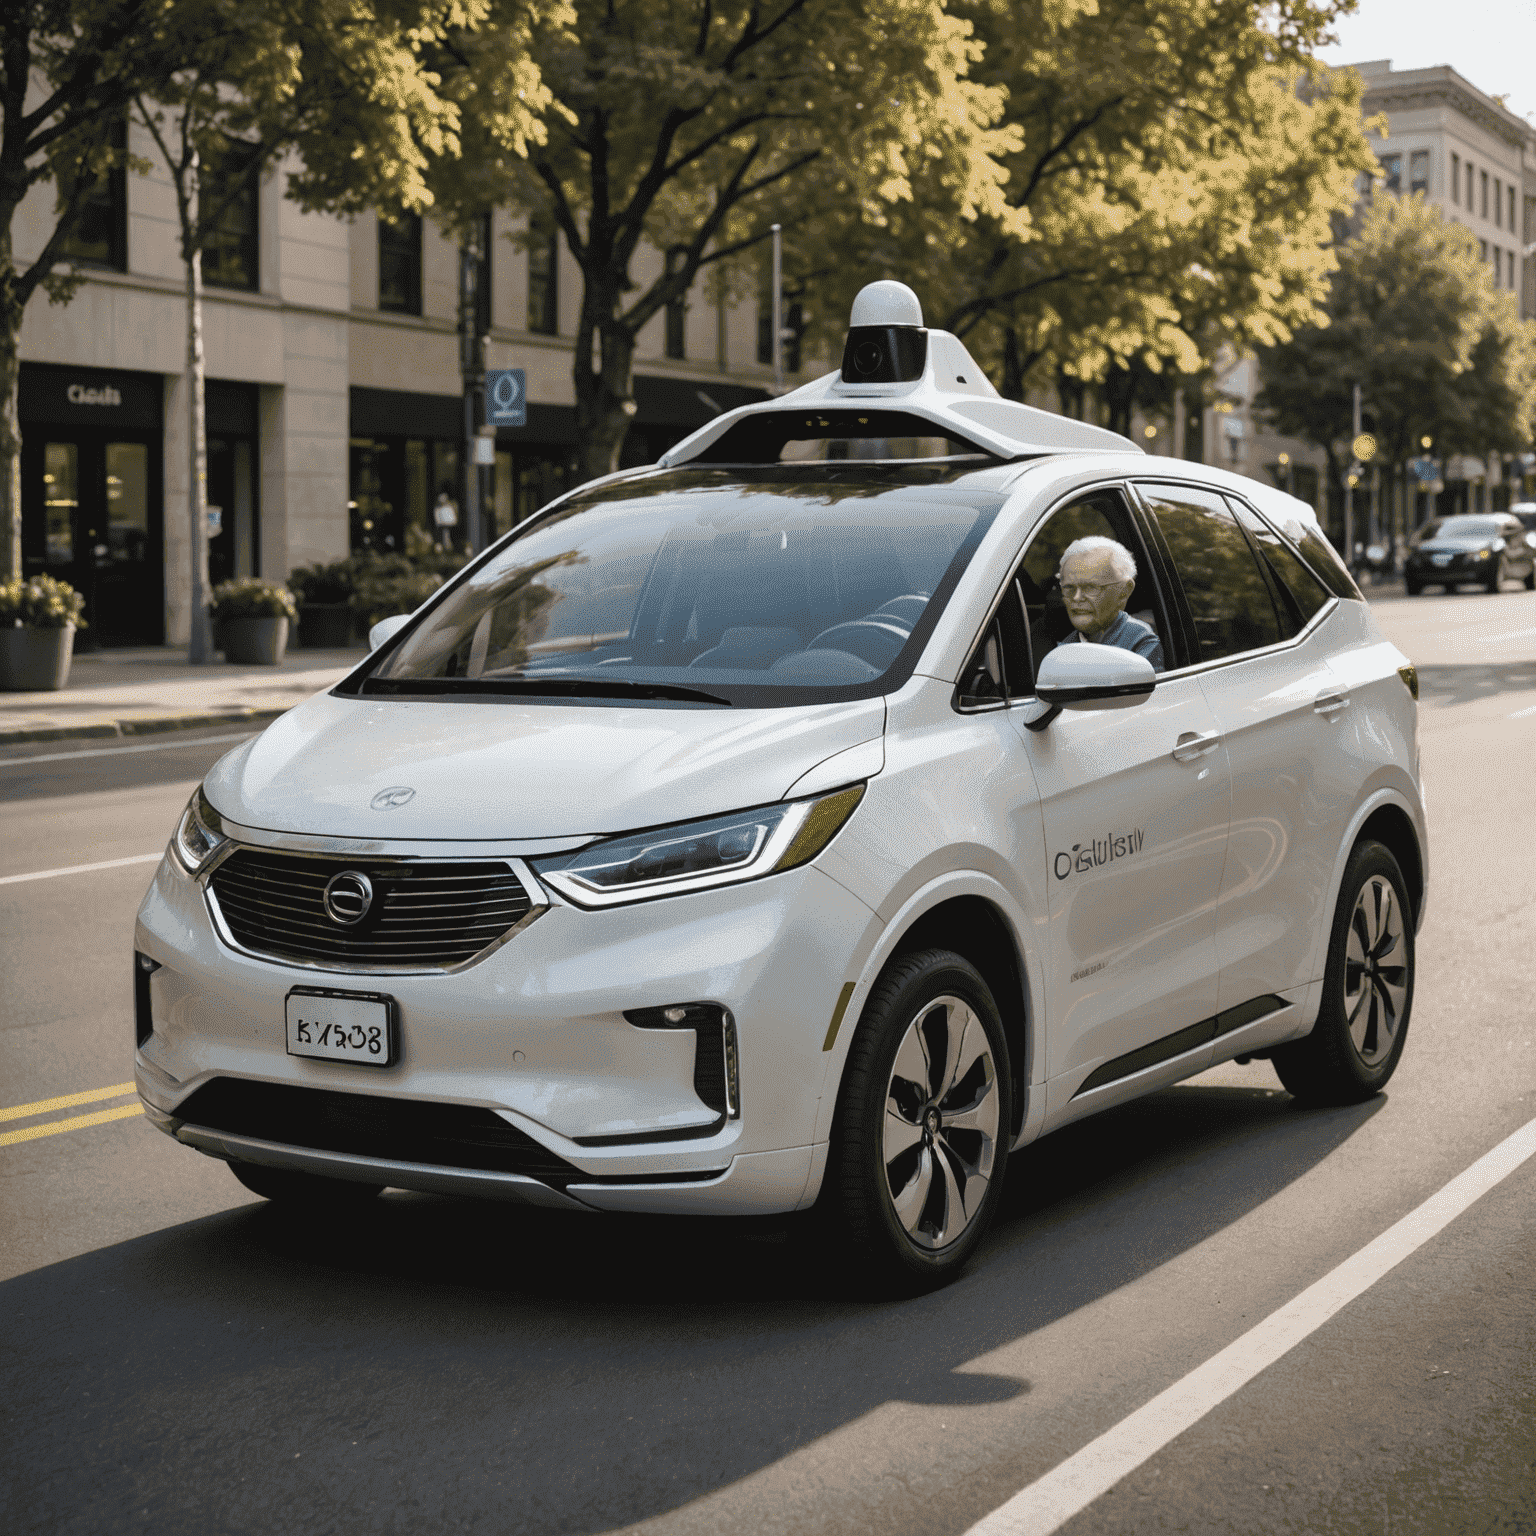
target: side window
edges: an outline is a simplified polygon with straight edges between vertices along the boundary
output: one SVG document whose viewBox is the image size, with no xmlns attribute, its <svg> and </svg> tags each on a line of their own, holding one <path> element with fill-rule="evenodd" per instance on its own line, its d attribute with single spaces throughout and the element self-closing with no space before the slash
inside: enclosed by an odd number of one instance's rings
<svg viewBox="0 0 1536 1536">
<path fill-rule="evenodd" d="M 1077 631 L 1062 594 L 1059 573 L 1062 555 L 1070 545 L 1082 538 L 1105 538 L 1121 546 L 1129 553 L 1136 566 L 1135 581 L 1123 611 L 1130 624 L 1115 624 L 1119 636 L 1111 641 L 1148 656 L 1158 671 L 1175 664 L 1172 631 L 1138 530 L 1120 494 L 1102 490 L 1080 498 L 1054 511 L 1032 537 L 1015 580 L 1027 618 L 1029 648 L 1035 663 L 1056 645 L 1076 639 Z"/>
<path fill-rule="evenodd" d="M 1286 635 L 1298 633 L 1329 600 L 1330 594 L 1296 554 L 1263 519 L 1243 503 L 1228 496 L 1229 502 L 1242 525 L 1250 535 L 1273 582 L 1273 592 Z"/>
<path fill-rule="evenodd" d="M 1162 531 L 1190 607 L 1196 637 L 1198 661 L 1214 660 L 1275 644 L 1281 637 L 1281 628 L 1265 577 L 1251 546 L 1223 498 L 1214 492 L 1184 486 L 1144 483 L 1138 486 Z"/>
<path fill-rule="evenodd" d="M 1030 662 L 1023 607 L 1016 579 L 1010 581 L 992 621 L 987 627 L 961 676 L 958 692 L 959 703 L 964 708 L 976 708 L 1030 695 L 1033 688 L 1033 670 Z"/>
</svg>

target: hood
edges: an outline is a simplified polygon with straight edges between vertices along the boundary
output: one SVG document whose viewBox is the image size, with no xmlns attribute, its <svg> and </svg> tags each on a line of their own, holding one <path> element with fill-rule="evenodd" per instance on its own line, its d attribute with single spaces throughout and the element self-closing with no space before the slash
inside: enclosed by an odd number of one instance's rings
<svg viewBox="0 0 1536 1536">
<path fill-rule="evenodd" d="M 881 698 L 775 709 L 707 709 L 566 704 L 501 698 L 488 702 L 357 699 L 325 695 L 306 701 L 219 762 L 206 780 L 205 791 L 216 810 L 241 825 L 279 832 L 395 840 L 547 840 L 615 832 L 723 813 L 781 799 L 796 781 L 829 756 L 884 734 L 885 706 Z M 381 790 L 412 789 L 402 803 L 380 811 L 370 806 Z"/>
<path fill-rule="evenodd" d="M 1491 547 L 1499 535 L 1465 535 L 1456 537 L 1446 536 L 1438 536 L 1433 539 L 1426 540 L 1415 546 L 1414 552 L 1419 553 L 1451 552 L 1458 553 L 1473 551 Z"/>
</svg>

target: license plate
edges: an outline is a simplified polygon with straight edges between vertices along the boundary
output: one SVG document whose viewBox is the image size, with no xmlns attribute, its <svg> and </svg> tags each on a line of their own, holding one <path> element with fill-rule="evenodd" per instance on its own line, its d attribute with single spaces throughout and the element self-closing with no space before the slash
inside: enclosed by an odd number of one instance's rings
<svg viewBox="0 0 1536 1536">
<path fill-rule="evenodd" d="M 1431 556 L 1432 562 L 1436 567 L 1444 567 L 1450 564 L 1453 557 L 1451 554 L 1435 554 Z"/>
<path fill-rule="evenodd" d="M 384 995 L 300 987 L 292 989 L 285 999 L 287 1052 L 291 1055 L 377 1066 L 390 1066 L 396 1058 L 398 1033 L 395 1000 Z"/>
</svg>

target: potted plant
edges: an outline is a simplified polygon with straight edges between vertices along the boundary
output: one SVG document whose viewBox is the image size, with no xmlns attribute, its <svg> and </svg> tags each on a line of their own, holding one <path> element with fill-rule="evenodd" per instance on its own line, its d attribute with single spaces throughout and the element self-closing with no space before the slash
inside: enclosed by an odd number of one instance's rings
<svg viewBox="0 0 1536 1536">
<path fill-rule="evenodd" d="M 0 582 L 0 691 L 54 691 L 66 687 L 76 631 L 86 626 L 82 616 L 84 598 L 67 583 L 45 575 Z"/>
<path fill-rule="evenodd" d="M 352 560 L 340 560 L 329 563 L 318 563 L 296 569 L 290 574 L 289 586 L 299 604 L 298 643 L 305 648 L 344 648 L 351 644 L 353 635 L 353 613 L 349 603 L 354 589 Z"/>
<path fill-rule="evenodd" d="M 256 577 L 237 577 L 214 588 L 209 611 L 227 661 L 238 664 L 279 665 L 285 653 L 290 624 L 297 616 L 297 605 L 288 587 Z"/>
</svg>

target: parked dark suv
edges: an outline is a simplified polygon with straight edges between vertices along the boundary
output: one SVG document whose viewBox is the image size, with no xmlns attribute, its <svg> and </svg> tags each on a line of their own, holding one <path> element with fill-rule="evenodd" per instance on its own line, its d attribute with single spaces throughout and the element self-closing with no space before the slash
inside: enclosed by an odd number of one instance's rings
<svg viewBox="0 0 1536 1536">
<path fill-rule="evenodd" d="M 1506 579 L 1522 579 L 1527 589 L 1536 588 L 1536 533 L 1530 532 L 1520 517 L 1511 513 L 1462 514 L 1430 521 L 1413 535 L 1405 568 L 1406 591 L 1415 596 L 1427 585 L 1441 584 L 1448 593 L 1460 585 L 1479 585 L 1495 593 Z"/>
</svg>

